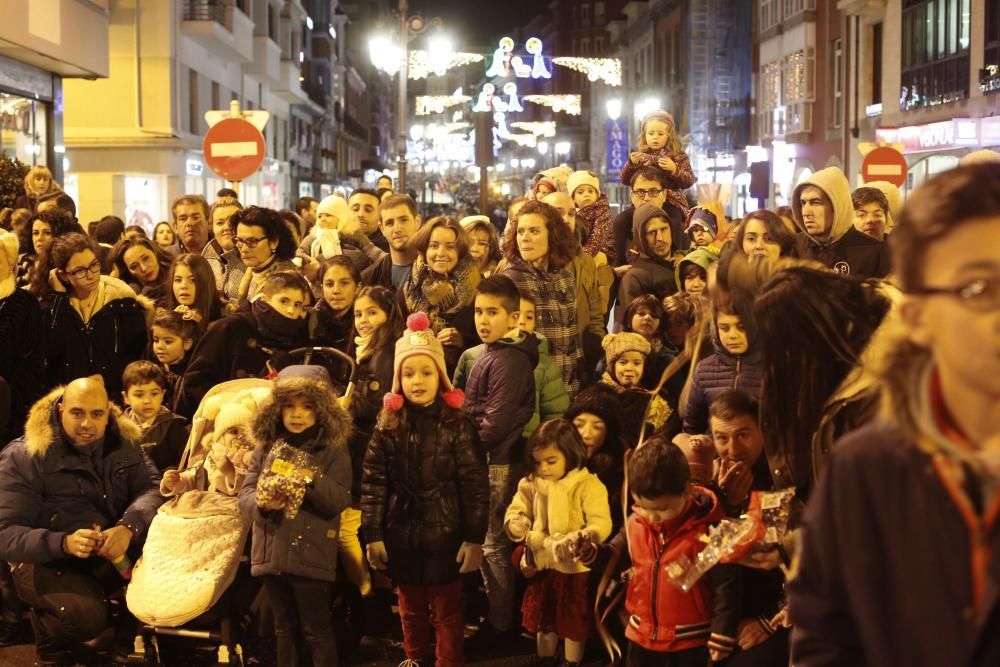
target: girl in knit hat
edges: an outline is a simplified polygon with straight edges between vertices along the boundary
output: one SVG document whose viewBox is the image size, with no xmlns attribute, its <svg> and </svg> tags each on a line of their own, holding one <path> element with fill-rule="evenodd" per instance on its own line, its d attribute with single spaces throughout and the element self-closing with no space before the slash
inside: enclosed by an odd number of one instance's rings
<svg viewBox="0 0 1000 667">
<path fill-rule="evenodd" d="M 362 523 L 367 540 L 367 556 L 372 568 L 387 570 L 397 585 L 404 647 L 408 661 L 447 667 L 464 664 L 463 650 L 464 630 L 460 575 L 478 570 L 482 559 L 482 545 L 488 524 L 489 488 L 486 463 L 474 421 L 461 410 L 463 392 L 453 389 L 445 367 L 444 351 L 425 314 L 419 311 L 407 318 L 407 328 L 395 346 L 392 391 L 385 396 L 377 427 L 365 454 L 362 482 Z M 431 655 L 431 625 L 436 638 L 436 655 Z"/>
<path fill-rule="evenodd" d="M 672 115 L 662 110 L 657 110 L 645 116 L 642 120 L 637 149 L 630 153 L 629 159 L 622 168 L 620 179 L 622 184 L 630 184 L 634 174 L 641 166 L 654 166 L 663 171 L 668 187 L 666 200 L 663 206 L 671 205 L 685 217 L 689 208 L 683 191 L 694 185 L 696 179 L 687 156 L 679 140 Z"/>
<path fill-rule="evenodd" d="M 581 665 L 586 641 L 593 631 L 593 607 L 588 584 L 589 569 L 577 560 L 575 551 L 577 543 L 601 543 L 609 536 L 612 525 L 607 491 L 596 475 L 586 469 L 586 450 L 577 429 L 566 419 L 555 419 L 542 425 L 528 442 L 526 467 L 531 472 L 519 482 L 517 491 L 504 517 L 505 528 L 511 539 L 526 545 L 520 560 L 521 570 L 530 578 L 522 604 L 523 624 L 526 630 L 536 634 L 538 665 L 555 666 L 559 639 L 564 639 L 565 666 L 570 667 Z"/>
<path fill-rule="evenodd" d="M 628 332 L 606 335 L 602 342 L 606 357 L 606 369 L 600 382 L 617 390 L 623 409 L 622 420 L 622 430 L 628 447 L 636 447 L 644 424 L 647 424 L 646 437 L 662 430 L 674 430 L 677 420 L 676 414 L 663 396 L 642 388 L 641 383 L 647 357 L 652 350 L 649 341 L 641 334 Z"/>
</svg>

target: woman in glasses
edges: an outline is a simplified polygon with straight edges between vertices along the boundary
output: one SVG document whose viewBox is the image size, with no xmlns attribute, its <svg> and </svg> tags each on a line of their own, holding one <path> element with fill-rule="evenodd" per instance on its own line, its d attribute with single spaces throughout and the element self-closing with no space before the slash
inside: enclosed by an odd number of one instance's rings
<svg viewBox="0 0 1000 667">
<path fill-rule="evenodd" d="M 224 296 L 232 310 L 239 309 L 256 298 L 267 275 L 277 271 L 299 271 L 298 267 L 292 262 L 296 248 L 294 238 L 276 210 L 254 206 L 250 206 L 233 214 L 230 220 L 234 247 L 243 266 L 238 282 L 227 264 L 227 273 L 223 281 Z"/>
<path fill-rule="evenodd" d="M 94 242 L 83 233 L 71 233 L 55 238 L 49 251 L 52 300 L 46 312 L 47 387 L 54 387 L 82 377 L 98 374 L 102 376 L 109 396 L 120 396 L 122 373 L 126 365 L 141 358 L 147 344 L 147 308 L 127 284 L 116 278 L 101 274 L 101 265 Z"/>
</svg>

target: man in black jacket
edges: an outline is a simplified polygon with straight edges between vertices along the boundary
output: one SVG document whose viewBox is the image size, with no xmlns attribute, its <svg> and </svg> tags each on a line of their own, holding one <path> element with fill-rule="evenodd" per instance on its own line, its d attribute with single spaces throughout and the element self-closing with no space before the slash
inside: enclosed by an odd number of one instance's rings
<svg viewBox="0 0 1000 667">
<path fill-rule="evenodd" d="M 65 388 L 59 387 L 32 406 L 24 434 L 0 454 L 0 558 L 12 564 L 15 585 L 20 598 L 32 608 L 31 618 L 39 660 L 43 664 L 72 664 L 70 652 L 74 645 L 98 636 L 108 624 L 108 595 L 124 586 L 126 581 L 116 570 L 129 569 L 129 561 L 138 558 L 147 529 L 163 499 L 159 493 L 159 473 L 140 451 L 138 430 L 111 404 L 99 375 L 72 381 Z"/>
</svg>

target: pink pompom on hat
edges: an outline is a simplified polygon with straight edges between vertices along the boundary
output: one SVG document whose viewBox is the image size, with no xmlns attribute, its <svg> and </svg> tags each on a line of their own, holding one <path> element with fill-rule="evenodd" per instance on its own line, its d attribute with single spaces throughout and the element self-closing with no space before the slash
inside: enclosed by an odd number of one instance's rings
<svg viewBox="0 0 1000 667">
<path fill-rule="evenodd" d="M 408 317 L 406 323 L 407 327 L 400 339 L 396 342 L 394 362 L 392 391 L 383 397 L 383 407 L 388 410 L 395 411 L 403 407 L 404 399 L 402 393 L 400 372 L 402 364 L 407 358 L 419 355 L 425 355 L 433 361 L 439 372 L 440 385 L 445 403 L 453 408 L 460 408 L 464 401 L 464 392 L 453 387 L 447 372 L 443 347 L 431 328 L 428 316 L 422 312 L 415 312 Z"/>
</svg>

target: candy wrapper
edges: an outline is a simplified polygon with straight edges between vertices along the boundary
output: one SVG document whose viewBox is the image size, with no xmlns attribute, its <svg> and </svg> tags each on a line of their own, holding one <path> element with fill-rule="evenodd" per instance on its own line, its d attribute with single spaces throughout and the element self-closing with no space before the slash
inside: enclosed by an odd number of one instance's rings
<svg viewBox="0 0 1000 667">
<path fill-rule="evenodd" d="M 757 545 L 778 544 L 788 532 L 791 502 L 795 492 L 794 487 L 773 492 L 753 491 L 747 513 L 736 519 L 724 519 L 700 539 L 707 544 L 693 562 L 686 554 L 665 566 L 668 579 L 685 592 L 689 591 L 700 578 L 718 563 L 731 563 L 740 561 Z"/>
<path fill-rule="evenodd" d="M 283 509 L 285 517 L 290 519 L 296 516 L 303 502 L 307 485 L 306 476 L 311 479 L 318 470 L 309 455 L 279 439 L 266 458 L 257 485 L 257 498 L 259 503 L 264 503 L 274 499 L 277 495 L 283 495 L 288 499 Z"/>
</svg>

